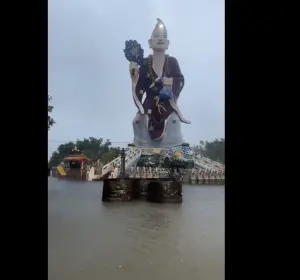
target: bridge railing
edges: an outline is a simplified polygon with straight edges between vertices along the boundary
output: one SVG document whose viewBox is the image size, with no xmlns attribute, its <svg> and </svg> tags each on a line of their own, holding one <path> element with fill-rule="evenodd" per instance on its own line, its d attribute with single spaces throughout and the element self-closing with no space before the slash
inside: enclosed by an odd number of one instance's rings
<svg viewBox="0 0 300 280">
<path fill-rule="evenodd" d="M 220 163 L 216 161 L 214 161 L 208 158 L 204 157 L 201 158 L 207 163 L 217 168 L 224 169 L 225 167 L 225 165 Z"/>
<path fill-rule="evenodd" d="M 133 167 L 127 170 L 127 172 L 130 178 L 146 179 L 153 178 L 158 178 L 162 179 L 171 178 L 170 175 L 170 169 L 165 168 L 161 168 L 155 167 L 157 168 L 145 167 L 137 167 L 133 168 Z M 218 171 L 214 171 L 208 170 L 204 171 L 193 168 L 194 169 L 180 169 L 179 172 L 183 175 L 184 179 L 184 181 L 200 179 L 225 179 L 225 172 L 220 170 Z"/>
<path fill-rule="evenodd" d="M 203 169 L 213 171 L 224 171 L 225 169 L 225 165 L 202 156 L 198 154 L 194 154 L 193 157 L 194 160 L 196 165 L 199 166 Z M 127 150 L 125 154 L 125 168 L 126 170 L 131 167 L 131 166 L 140 156 L 142 152 L 146 152 L 149 151 L 150 152 L 154 149 L 148 149 L 142 148 L 144 149 L 132 148 L 127 148 Z M 103 176 L 109 172 L 111 178 L 115 178 L 119 177 L 121 161 L 121 157 L 119 155 L 119 157 L 115 159 L 102 167 L 102 176 Z M 167 149 L 160 149 L 162 152 L 165 150 L 167 151 Z"/>
</svg>

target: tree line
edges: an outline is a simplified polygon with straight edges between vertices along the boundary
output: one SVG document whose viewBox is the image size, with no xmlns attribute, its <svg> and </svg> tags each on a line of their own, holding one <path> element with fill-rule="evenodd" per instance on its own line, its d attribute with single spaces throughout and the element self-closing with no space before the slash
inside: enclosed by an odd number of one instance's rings
<svg viewBox="0 0 300 280">
<path fill-rule="evenodd" d="M 49 168 L 59 165 L 65 157 L 67 157 L 75 146 L 84 154 L 94 162 L 100 160 L 101 163 L 107 163 L 111 161 L 120 155 L 121 151 L 120 147 L 112 147 L 112 143 L 107 139 L 105 142 L 102 137 L 98 139 L 93 137 L 89 137 L 82 140 L 78 140 L 75 142 L 70 141 L 64 144 L 59 145 L 56 151 L 53 152 L 51 157 L 48 163 Z M 55 123 L 54 119 L 49 115 L 52 111 L 54 107 L 50 103 L 52 98 L 48 93 L 48 131 Z"/>
<path fill-rule="evenodd" d="M 56 151 L 53 152 L 51 157 L 49 161 L 49 167 L 57 166 L 62 162 L 64 158 L 68 156 L 73 148 L 76 146 L 82 154 L 86 155 L 89 158 L 94 162 L 100 161 L 101 163 L 105 164 L 111 161 L 115 158 L 119 156 L 121 152 L 121 147 L 112 147 L 112 143 L 108 139 L 104 141 L 102 137 L 98 139 L 93 137 L 89 137 L 82 140 L 78 140 L 75 142 L 70 141 L 64 144 L 59 145 Z"/>
<path fill-rule="evenodd" d="M 225 140 L 226 139 L 222 138 L 220 139 L 216 139 L 210 142 L 201 140 L 199 144 L 192 147 L 192 150 L 197 153 L 200 153 L 202 156 L 207 157 L 215 161 L 225 164 Z"/>
<path fill-rule="evenodd" d="M 54 119 L 49 115 L 49 113 L 51 113 L 53 109 L 53 107 L 50 103 L 52 99 L 52 97 L 48 94 L 48 130 L 50 130 L 51 126 L 53 126 L 55 123 Z"/>
<path fill-rule="evenodd" d="M 113 147 L 109 139 L 105 140 L 105 142 L 103 138 L 99 138 L 89 137 L 82 140 L 78 140 L 75 142 L 70 141 L 64 144 L 59 145 L 56 151 L 53 152 L 49 162 L 49 167 L 56 166 L 60 164 L 63 160 L 63 159 L 69 155 L 71 151 L 75 146 L 84 154 L 88 157 L 94 162 L 100 161 L 101 163 L 105 164 L 111 161 L 120 155 L 121 151 L 121 147 Z M 225 139 L 221 138 L 210 142 L 208 141 L 200 141 L 200 144 L 192 147 L 193 152 L 199 153 L 203 156 L 222 163 L 225 163 Z"/>
</svg>

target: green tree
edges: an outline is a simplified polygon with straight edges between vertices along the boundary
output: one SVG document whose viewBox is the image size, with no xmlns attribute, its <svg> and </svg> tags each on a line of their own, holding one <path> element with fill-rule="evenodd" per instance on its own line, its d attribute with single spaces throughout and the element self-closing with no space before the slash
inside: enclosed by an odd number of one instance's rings
<svg viewBox="0 0 300 280">
<path fill-rule="evenodd" d="M 111 147 L 107 153 L 103 154 L 103 156 L 101 158 L 101 162 L 105 164 L 113 160 L 113 159 L 119 157 L 121 153 L 121 149 L 118 147 Z"/>
<path fill-rule="evenodd" d="M 90 138 L 85 138 L 82 140 L 78 140 L 76 141 L 76 145 L 80 151 L 90 158 L 93 161 L 102 160 L 105 154 L 110 154 L 112 148 L 111 147 L 111 141 L 107 139 L 104 143 L 103 138 L 99 138 L 99 139 L 92 137 L 88 137 Z"/>
<path fill-rule="evenodd" d="M 48 164 L 49 168 L 53 168 L 51 167 L 56 166 L 58 165 L 62 162 L 63 158 L 61 157 L 57 151 L 54 151 L 52 154 L 52 155 Z"/>
<path fill-rule="evenodd" d="M 49 162 L 49 166 L 55 166 L 61 163 L 63 159 L 68 156 L 71 151 L 76 145 L 79 150 L 88 157 L 94 162 L 98 160 L 105 164 L 111 161 L 120 155 L 121 151 L 120 147 L 112 147 L 110 140 L 103 141 L 103 137 L 98 139 L 93 137 L 89 137 L 82 140 L 78 140 L 74 143 L 75 142 L 70 142 L 63 144 L 59 145 L 56 151 L 54 151 L 51 157 Z"/>
<path fill-rule="evenodd" d="M 63 160 L 64 158 L 68 156 L 73 148 L 74 148 L 75 144 L 74 142 L 67 142 L 69 143 L 62 144 L 58 146 L 57 150 L 53 152 L 48 164 L 49 166 L 50 167 L 59 165 Z"/>
<path fill-rule="evenodd" d="M 200 145 L 196 147 L 196 151 L 198 151 L 202 156 L 207 157 L 215 161 L 218 161 L 224 164 L 225 162 L 225 139 L 223 138 L 219 139 L 215 139 L 215 140 L 211 142 L 205 141 L 200 141 Z"/>
<path fill-rule="evenodd" d="M 55 122 L 53 118 L 49 116 L 49 113 L 51 113 L 54 107 L 51 105 L 50 104 L 50 103 L 52 99 L 52 97 L 48 95 L 48 130 L 50 130 L 51 126 L 52 126 L 56 123 Z"/>
</svg>

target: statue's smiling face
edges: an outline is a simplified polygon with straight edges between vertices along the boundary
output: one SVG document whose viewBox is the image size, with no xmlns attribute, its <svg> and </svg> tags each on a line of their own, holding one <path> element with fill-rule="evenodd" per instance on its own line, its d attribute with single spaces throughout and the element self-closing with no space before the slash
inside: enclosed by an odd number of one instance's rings
<svg viewBox="0 0 300 280">
<path fill-rule="evenodd" d="M 162 32 L 155 30 L 152 35 L 151 38 L 150 40 L 149 38 L 149 44 L 150 48 L 151 48 L 156 51 L 164 51 L 167 49 L 168 49 L 169 44 L 169 40 L 167 39 L 167 35 L 166 33 L 162 31 Z"/>
</svg>

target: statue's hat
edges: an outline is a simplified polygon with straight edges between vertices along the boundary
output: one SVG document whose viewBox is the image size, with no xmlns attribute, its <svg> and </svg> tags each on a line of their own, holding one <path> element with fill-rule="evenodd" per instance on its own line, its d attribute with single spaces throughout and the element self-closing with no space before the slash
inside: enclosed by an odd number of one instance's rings
<svg viewBox="0 0 300 280">
<path fill-rule="evenodd" d="M 162 33 L 166 34 L 167 37 L 167 30 L 165 25 L 161 19 L 157 18 L 157 22 L 154 29 L 152 33 L 152 37 L 155 33 Z"/>
</svg>

